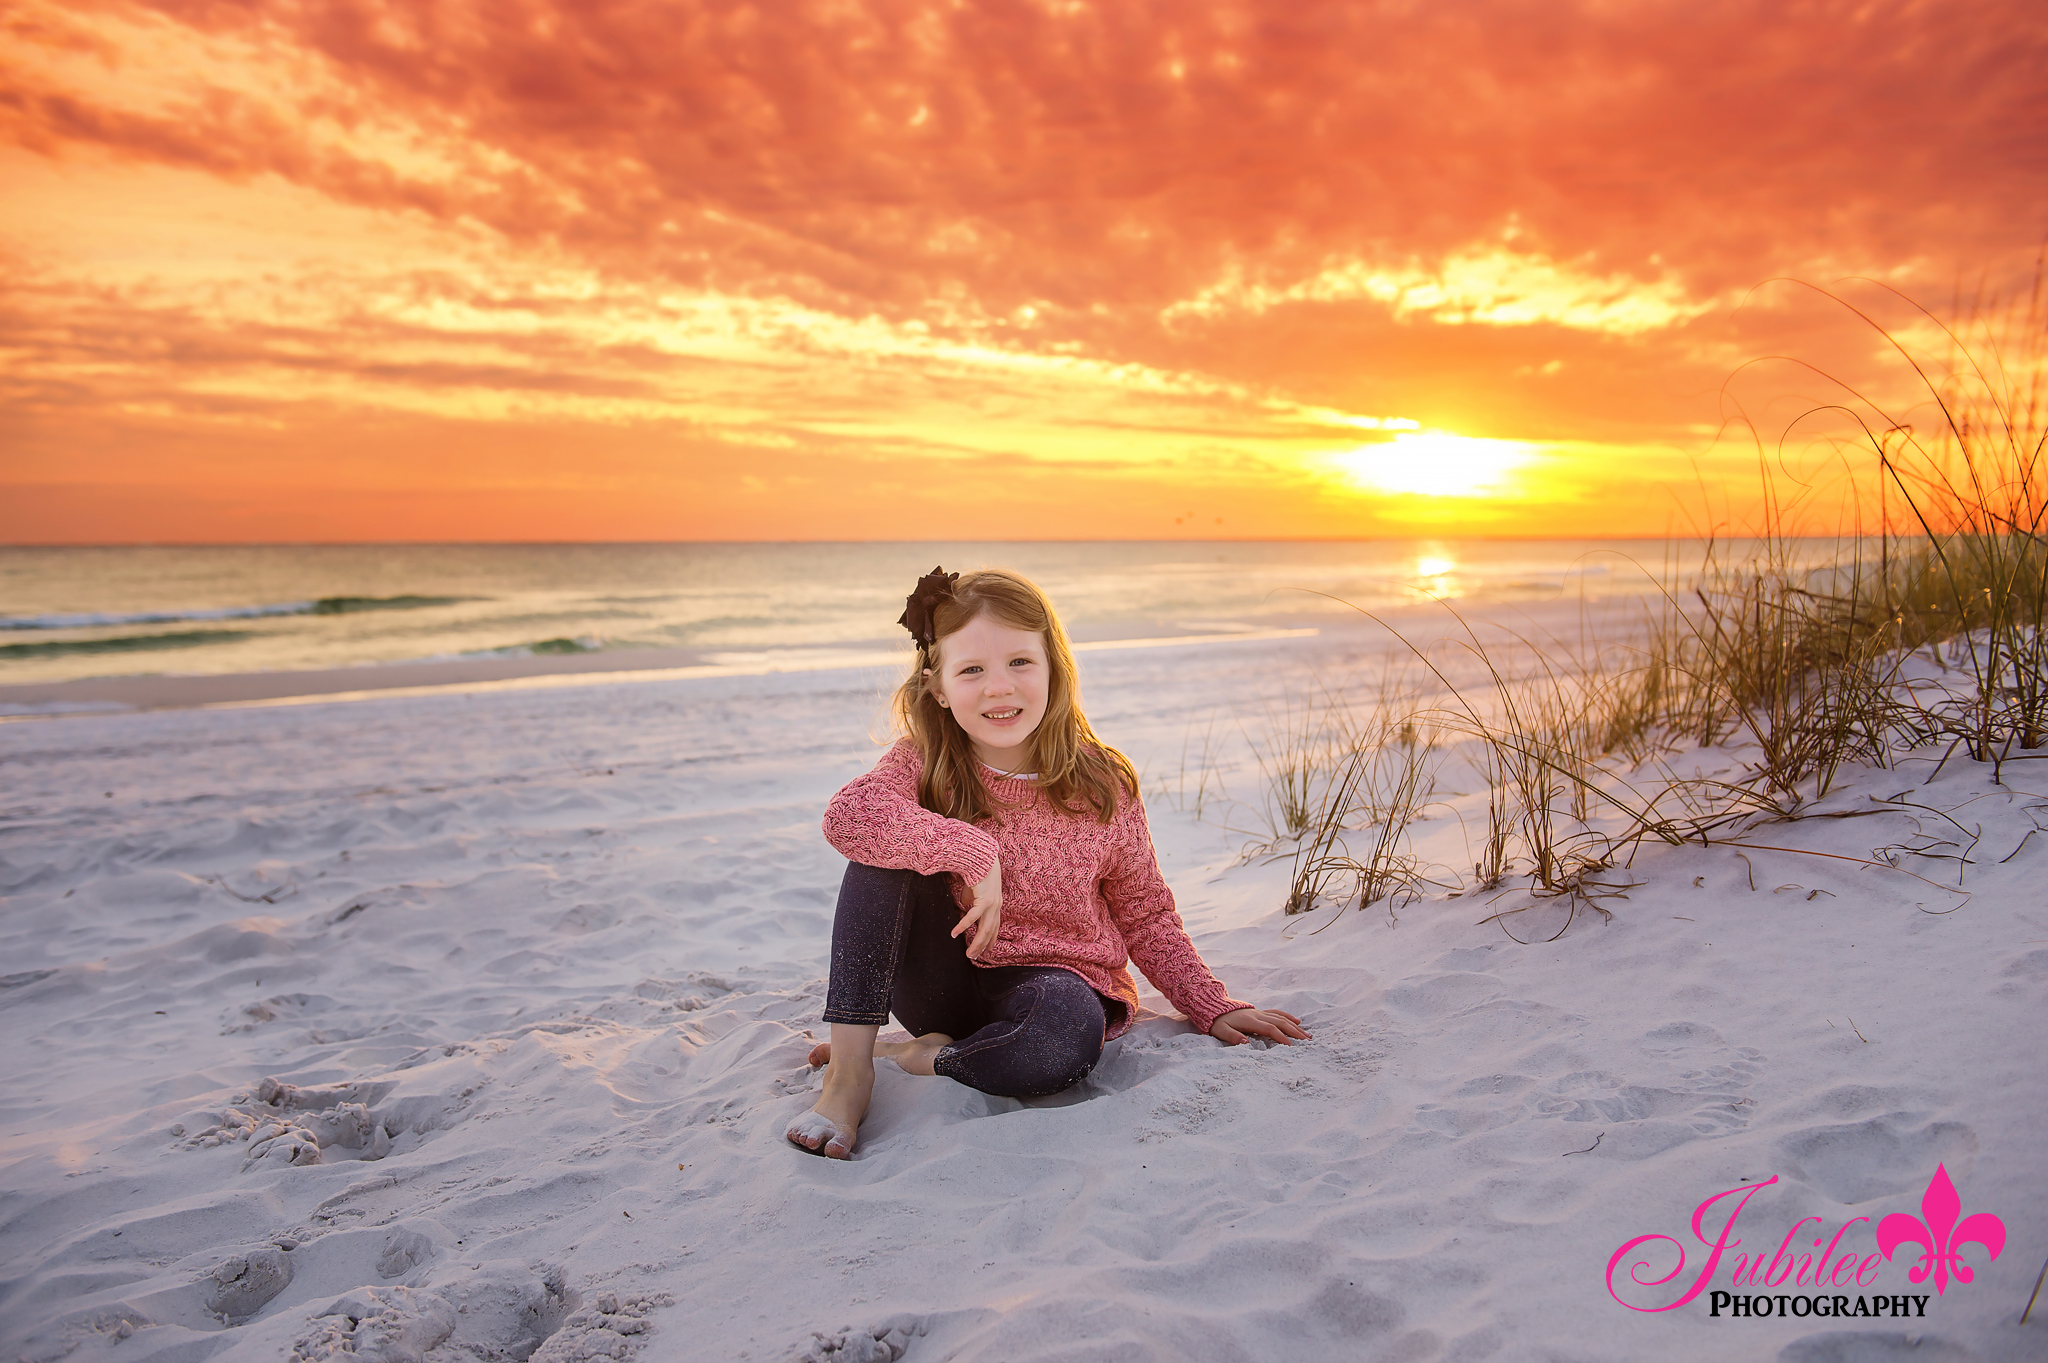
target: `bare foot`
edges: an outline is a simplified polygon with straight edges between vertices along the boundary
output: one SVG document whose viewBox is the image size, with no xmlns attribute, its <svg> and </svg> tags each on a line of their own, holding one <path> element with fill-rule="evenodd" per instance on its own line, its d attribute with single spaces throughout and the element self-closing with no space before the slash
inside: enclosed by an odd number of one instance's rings
<svg viewBox="0 0 2048 1363">
<path fill-rule="evenodd" d="M 950 1035 L 934 1032 L 900 1042 L 877 1045 L 877 1053 L 891 1058 L 905 1072 L 917 1075 L 930 1076 L 935 1073 L 934 1064 L 938 1051 L 953 1041 Z"/>
<path fill-rule="evenodd" d="M 899 1041 L 875 1043 L 874 1054 L 894 1060 L 907 1073 L 929 1076 L 935 1073 L 933 1066 L 938 1050 L 952 1042 L 952 1036 L 935 1032 Z M 808 1062 L 813 1069 L 830 1064 L 832 1047 L 828 1041 L 815 1046 L 809 1055 Z"/>
<path fill-rule="evenodd" d="M 871 1100 L 874 1083 L 872 1063 L 856 1073 L 844 1065 L 827 1069 L 822 1095 L 812 1110 L 798 1118 L 785 1133 L 791 1143 L 835 1159 L 850 1159 L 855 1145 L 858 1128 Z"/>
</svg>

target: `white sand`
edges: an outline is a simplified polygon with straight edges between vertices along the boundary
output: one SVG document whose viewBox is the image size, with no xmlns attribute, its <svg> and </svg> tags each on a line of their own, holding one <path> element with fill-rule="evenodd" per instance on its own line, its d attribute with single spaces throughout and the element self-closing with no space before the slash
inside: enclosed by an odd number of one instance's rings
<svg viewBox="0 0 2048 1363">
<path fill-rule="evenodd" d="M 1303 1015 L 1312 1045 L 1226 1049 L 1165 1017 L 1143 1022 L 1076 1092 L 1026 1105 L 881 1067 L 876 1106 L 850 1164 L 804 1156 L 780 1139 L 818 1084 L 803 1062 L 821 1005 L 837 860 L 817 833 L 824 800 L 871 761 L 881 674 L 845 670 L 0 725 L 0 1015 L 5 1021 L 0 1357 L 139 1359 L 419 1358 L 878 1359 L 2019 1359 L 2048 1357 L 2048 1308 L 2017 1324 L 2047 1249 L 2048 832 L 2001 864 L 2048 805 L 2048 763 L 2017 763 L 2004 790 L 1967 762 L 1855 774 L 1824 808 L 1863 812 L 1900 790 L 1980 832 L 1964 897 L 1856 861 L 1720 847 L 1646 850 L 1611 924 L 1584 914 L 1559 941 L 1518 947 L 1472 898 L 1285 920 L 1285 865 L 1234 864 L 1242 839 L 1156 798 L 1150 809 L 1164 864 L 1201 950 L 1235 992 Z M 1743 1249 L 1774 1249 L 1798 1220 L 1914 1213 L 1939 1162 L 1971 1211 L 1999 1215 L 2009 1241 L 1909 1320 L 1710 1319 L 1707 1301 L 1638 1314 L 1608 1295 L 1607 1262 L 1625 1241 L 1657 1231 L 1686 1242 L 1688 1284 L 1701 1264 L 1687 1221 L 1707 1196 L 1777 1176 L 1742 1212 Z M 1187 727 L 1362 647 L 1353 635 L 1093 654 L 1087 660 L 1091 717 L 1173 793 Z M 1954 834 L 1937 814 L 1885 808 L 1869 816 L 1757 828 L 1743 840 L 1857 857 Z M 1837 1294 L 1906 1294 L 1906 1251 Z M 1456 819 L 1425 825 L 1427 852 L 1465 861 Z M 1515 917 L 1517 937 L 1557 930 L 1554 904 Z M 1922 876 L 1954 878 L 1954 863 L 1907 857 Z M 1874 1254 L 1871 1222 L 1839 1247 Z"/>
</svg>

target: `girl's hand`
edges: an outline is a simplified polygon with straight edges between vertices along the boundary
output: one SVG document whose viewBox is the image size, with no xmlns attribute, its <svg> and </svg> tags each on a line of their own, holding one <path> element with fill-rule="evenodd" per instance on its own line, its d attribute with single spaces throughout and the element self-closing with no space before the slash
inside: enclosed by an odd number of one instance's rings
<svg viewBox="0 0 2048 1363">
<path fill-rule="evenodd" d="M 998 858 L 985 878 L 971 888 L 971 902 L 951 932 L 951 936 L 958 937 L 972 928 L 974 933 L 966 949 L 969 960 L 978 960 L 997 936 L 1000 924 L 1002 892 L 1000 863 Z"/>
<path fill-rule="evenodd" d="M 1241 1044 L 1257 1036 L 1282 1044 L 1291 1044 L 1294 1039 L 1307 1040 L 1313 1037 L 1302 1027 L 1300 1018 L 1281 1010 L 1245 1008 L 1222 1014 L 1212 1025 L 1209 1033 L 1227 1045 Z"/>
</svg>

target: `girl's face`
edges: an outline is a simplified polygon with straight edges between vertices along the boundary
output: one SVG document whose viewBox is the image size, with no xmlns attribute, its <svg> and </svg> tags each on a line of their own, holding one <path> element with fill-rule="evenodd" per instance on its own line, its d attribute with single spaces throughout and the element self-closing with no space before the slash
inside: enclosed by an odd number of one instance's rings
<svg viewBox="0 0 2048 1363">
<path fill-rule="evenodd" d="M 1015 771 L 1025 755 L 1019 748 L 1044 718 L 1050 678 L 1043 637 L 1039 632 L 1014 628 L 984 612 L 938 642 L 936 666 L 927 674 L 929 687 L 941 706 L 948 709 L 970 740 L 978 759 L 1004 772 Z"/>
</svg>

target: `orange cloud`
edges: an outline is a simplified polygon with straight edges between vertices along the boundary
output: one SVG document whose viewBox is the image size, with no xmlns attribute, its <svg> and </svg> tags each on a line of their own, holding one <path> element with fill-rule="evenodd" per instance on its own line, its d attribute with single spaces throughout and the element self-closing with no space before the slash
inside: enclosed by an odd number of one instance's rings
<svg viewBox="0 0 2048 1363">
<path fill-rule="evenodd" d="M 1214 533 L 1217 507 L 1230 534 L 1363 534 L 1456 523 L 1493 532 L 1660 531 L 1670 500 L 1651 491 L 1732 462 L 1713 448 L 1727 374 L 1756 353 L 1800 352 L 1863 384 L 1896 385 L 1867 334 L 1767 278 L 1865 275 L 1934 297 L 1962 273 L 2027 264 L 2042 222 L 2048 24 L 2031 5 L 1454 3 L 1383 10 L 1347 3 L 660 3 L 324 4 L 19 0 L 0 27 L 0 425 L 1 537 L 20 540 L 741 535 L 894 538 L 939 532 L 897 519 L 913 504 L 1031 535 Z M 1392 479 L 1402 431 L 1516 449 L 1515 477 Z M 135 504 L 135 523 L 90 511 Z"/>
</svg>

